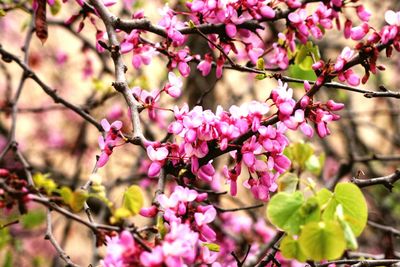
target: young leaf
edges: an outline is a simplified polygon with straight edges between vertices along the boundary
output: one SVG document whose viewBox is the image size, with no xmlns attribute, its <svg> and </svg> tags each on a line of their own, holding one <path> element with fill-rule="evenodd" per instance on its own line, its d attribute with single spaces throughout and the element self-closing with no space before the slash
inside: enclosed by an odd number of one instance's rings
<svg viewBox="0 0 400 267">
<path fill-rule="evenodd" d="M 323 163 L 321 165 L 321 161 L 320 158 L 322 157 L 317 157 L 316 155 L 312 155 L 306 160 L 305 165 L 306 170 L 307 170 L 313 174 L 318 175 L 319 175 L 322 169 Z"/>
<path fill-rule="evenodd" d="M 333 194 L 332 192 L 325 188 L 324 188 L 317 192 L 316 196 L 318 201 L 321 208 L 322 209 L 324 209 L 326 205 L 330 200 L 332 198 Z"/>
<path fill-rule="evenodd" d="M 358 248 L 358 244 L 355 236 L 350 226 L 344 219 L 343 208 L 341 204 L 339 204 L 336 209 L 336 212 L 338 220 L 341 225 L 344 232 L 345 238 L 347 245 L 347 247 L 354 250 Z"/>
<path fill-rule="evenodd" d="M 51 14 L 54 16 L 58 14 L 60 12 L 61 8 L 61 4 L 60 0 L 55 0 L 53 5 L 51 6 L 50 7 Z"/>
<path fill-rule="evenodd" d="M 143 206 L 143 196 L 142 191 L 139 186 L 135 185 L 131 185 L 124 193 L 124 197 L 123 202 L 122 208 L 123 207 L 130 211 L 132 215 L 134 215 L 138 214 L 140 210 Z"/>
<path fill-rule="evenodd" d="M 312 221 L 319 221 L 320 219 L 321 210 L 320 207 L 318 200 L 316 197 L 311 197 L 307 199 L 307 200 L 303 205 L 300 210 L 299 214 L 301 215 L 304 220 L 302 224 L 305 224 Z"/>
<path fill-rule="evenodd" d="M 301 169 L 304 170 L 306 166 L 305 167 L 306 162 L 314 153 L 314 149 L 310 144 L 306 143 L 294 143 L 289 146 L 285 149 L 284 154 Z"/>
<path fill-rule="evenodd" d="M 57 188 L 57 184 L 51 179 L 50 179 L 48 174 L 36 173 L 33 175 L 33 179 L 36 187 L 40 189 L 44 189 L 48 195 L 52 194 Z"/>
<path fill-rule="evenodd" d="M 22 216 L 21 221 L 22 224 L 25 229 L 31 229 L 44 223 L 46 216 L 44 212 L 40 210 L 32 210 Z"/>
<path fill-rule="evenodd" d="M 78 190 L 72 193 L 72 198 L 69 204 L 71 208 L 74 212 L 78 212 L 82 210 L 85 202 L 89 196 L 89 195 L 86 191 L 82 190 Z"/>
<path fill-rule="evenodd" d="M 336 214 L 336 209 L 337 205 L 341 204 L 343 208 L 344 220 L 348 222 L 353 232 L 356 237 L 360 235 L 365 227 L 367 222 L 368 213 L 367 204 L 365 199 L 360 189 L 355 185 L 351 183 L 339 183 L 335 188 L 333 196 L 329 202 L 327 207 L 323 214 L 323 220 L 331 220 L 335 218 Z"/>
<path fill-rule="evenodd" d="M 13 253 L 12 255 L 11 251 L 7 251 L 3 262 L 2 265 L 4 267 L 12 267 L 14 266 L 13 261 Z"/>
<path fill-rule="evenodd" d="M 278 178 L 278 190 L 279 192 L 283 192 L 292 193 L 296 191 L 297 185 L 299 181 L 299 178 L 295 174 L 290 172 L 286 172 Z"/>
<path fill-rule="evenodd" d="M 207 247 L 210 251 L 217 252 L 221 251 L 220 250 L 220 246 L 218 244 L 212 243 L 202 243 L 202 247 L 203 246 Z"/>
<path fill-rule="evenodd" d="M 0 249 L 1 249 L 6 245 L 7 245 L 10 240 L 11 242 L 11 236 L 7 227 L 0 229 Z"/>
<path fill-rule="evenodd" d="M 292 234 L 296 234 L 299 232 L 302 220 L 302 216 L 300 214 L 300 210 L 304 202 L 304 198 L 301 192 L 297 191 L 296 193 L 290 194 L 283 192 L 281 192 L 273 196 L 270 201 L 267 208 L 267 217 L 270 221 L 273 224 L 279 228 Z"/>
<path fill-rule="evenodd" d="M 285 236 L 282 240 L 280 244 L 280 248 L 282 255 L 286 258 L 291 259 L 295 259 L 301 262 L 305 262 L 307 259 L 303 252 L 302 252 L 298 242 L 299 241 L 292 238 L 294 237 L 290 236 Z"/>
<path fill-rule="evenodd" d="M 298 241 L 302 251 L 308 259 L 313 260 L 319 261 L 324 260 L 331 260 L 339 258 L 343 253 L 346 247 L 346 243 L 343 231 L 341 227 L 338 222 L 332 221 L 328 221 L 324 222 L 311 222 L 307 224 L 303 227 L 300 235 Z"/>
</svg>

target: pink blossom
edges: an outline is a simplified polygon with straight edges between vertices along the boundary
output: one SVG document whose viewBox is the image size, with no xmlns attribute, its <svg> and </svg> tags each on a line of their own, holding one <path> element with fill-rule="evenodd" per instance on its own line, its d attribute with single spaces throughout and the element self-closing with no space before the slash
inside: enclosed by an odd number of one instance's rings
<svg viewBox="0 0 400 267">
<path fill-rule="evenodd" d="M 175 98 L 178 98 L 181 94 L 181 89 L 183 84 L 181 79 L 172 72 L 169 72 L 168 77 L 169 83 L 165 86 L 164 90 L 165 88 L 166 93 Z"/>
<path fill-rule="evenodd" d="M 362 25 L 355 27 L 354 26 L 351 30 L 351 34 L 350 35 L 352 39 L 357 41 L 362 39 L 369 31 L 369 25 L 367 23 L 363 23 Z"/>
<path fill-rule="evenodd" d="M 390 25 L 392 25 L 400 27 L 400 12 L 395 12 L 391 10 L 389 10 L 385 12 L 385 18 L 386 22 Z"/>
</svg>

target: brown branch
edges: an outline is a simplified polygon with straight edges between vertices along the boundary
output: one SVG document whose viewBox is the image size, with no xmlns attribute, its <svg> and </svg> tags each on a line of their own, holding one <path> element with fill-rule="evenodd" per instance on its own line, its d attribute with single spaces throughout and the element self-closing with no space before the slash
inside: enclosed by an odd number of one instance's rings
<svg viewBox="0 0 400 267">
<path fill-rule="evenodd" d="M 58 243 L 54 236 L 52 232 L 52 227 L 51 210 L 49 209 L 47 210 L 46 221 L 47 225 L 45 237 L 46 240 L 49 240 L 58 253 L 61 258 L 66 262 L 67 266 L 77 267 L 80 265 L 75 264 L 66 253 Z"/>
<path fill-rule="evenodd" d="M 327 267 L 331 264 L 335 264 L 337 265 L 344 264 L 361 267 L 362 266 L 370 267 L 375 266 L 390 266 L 399 262 L 400 262 L 400 260 L 394 259 L 389 259 L 369 260 L 364 260 L 346 259 L 342 259 L 344 260 L 339 260 L 331 261 L 321 264 L 315 265 L 318 267 Z"/>
<path fill-rule="evenodd" d="M 374 154 L 370 156 L 359 156 L 361 157 L 355 156 L 352 160 L 356 162 L 360 162 L 379 161 L 400 161 L 400 155 L 388 155 Z"/>
<path fill-rule="evenodd" d="M 167 37 L 166 29 L 157 25 L 153 25 L 147 18 L 139 19 L 125 20 L 118 18 L 114 17 L 112 25 L 114 28 L 122 30 L 128 33 L 135 29 L 148 31 L 163 37 Z M 275 21 L 287 18 L 288 15 L 296 9 L 289 9 L 282 11 L 276 8 L 276 13 L 275 17 L 270 19 L 264 18 L 257 20 L 252 20 L 236 25 L 237 29 L 246 29 L 254 32 L 258 29 L 264 29 L 259 23 L 270 21 Z M 200 30 L 203 34 L 225 34 L 225 23 L 213 24 L 208 24 L 204 24 L 196 25 L 196 28 Z M 190 27 L 185 27 L 178 30 L 183 34 L 187 35 L 192 34 L 196 34 L 200 33 L 194 28 Z M 316 2 L 320 2 L 317 0 L 305 0 L 301 1 L 303 5 L 309 3 Z"/>
<path fill-rule="evenodd" d="M 229 209 L 218 207 L 220 206 L 213 205 L 215 209 L 219 212 L 223 213 L 226 212 L 234 212 L 238 211 L 247 210 L 255 209 L 263 207 L 265 205 L 262 203 L 260 204 L 258 204 L 250 206 L 234 208 L 229 208 Z"/>
<path fill-rule="evenodd" d="M 139 115 L 139 111 L 142 109 L 142 105 L 135 99 L 130 91 L 125 75 L 127 68 L 124 63 L 122 56 L 120 52 L 120 46 L 114 26 L 114 22 L 116 19 L 109 11 L 105 6 L 103 2 L 98 0 L 90 0 L 90 3 L 94 6 L 98 13 L 106 28 L 107 33 L 109 38 L 109 41 L 111 56 L 113 60 L 115 68 L 115 76 L 116 80 L 113 84 L 113 87 L 124 96 L 126 102 L 130 109 L 131 114 L 131 118 L 133 129 L 133 134 L 132 143 L 143 146 L 146 141 L 142 131 L 140 119 Z"/>
<path fill-rule="evenodd" d="M 89 114 L 77 106 L 60 97 L 57 93 L 57 91 L 53 89 L 46 84 L 37 76 L 35 72 L 31 70 L 29 66 L 28 66 L 23 62 L 16 56 L 9 52 L 4 49 L 0 43 L 0 55 L 2 55 L 2 59 L 7 62 L 13 61 L 19 65 L 23 70 L 26 74 L 28 78 L 30 78 L 36 82 L 43 90 L 47 94 L 53 99 L 55 103 L 59 103 L 65 106 L 73 111 L 79 115 L 93 125 L 100 131 L 103 131 L 101 125 Z"/>
<path fill-rule="evenodd" d="M 324 84 L 324 86 L 330 88 L 342 89 L 348 91 L 360 93 L 363 93 L 365 97 L 369 98 L 378 97 L 385 97 L 400 98 L 400 92 L 396 92 L 389 90 L 385 89 L 384 91 L 376 92 L 378 91 L 367 90 L 347 85 L 337 82 L 328 82 Z M 285 82 L 302 83 L 306 81 L 310 83 L 311 84 L 315 84 L 315 81 L 299 79 L 286 76 L 279 76 L 279 79 Z M 383 87 L 379 88 L 382 90 Z"/>
<path fill-rule="evenodd" d="M 367 221 L 368 225 L 374 228 L 378 229 L 391 233 L 396 236 L 400 236 L 400 231 L 390 226 L 383 225 L 372 221 Z"/>
<path fill-rule="evenodd" d="M 368 179 L 359 179 L 354 177 L 350 180 L 359 187 L 361 188 L 380 184 L 385 186 L 387 189 L 391 191 L 394 185 L 394 183 L 400 179 L 400 170 L 396 170 L 394 173 L 387 176 L 380 177 Z"/>
<path fill-rule="evenodd" d="M 277 245 L 283 237 L 285 233 L 280 231 L 279 230 L 267 245 L 260 247 L 260 251 L 255 255 L 254 260 L 247 264 L 246 266 L 251 267 L 256 266 L 262 262 L 264 258 L 268 257 L 268 253 L 270 249 Z"/>
</svg>

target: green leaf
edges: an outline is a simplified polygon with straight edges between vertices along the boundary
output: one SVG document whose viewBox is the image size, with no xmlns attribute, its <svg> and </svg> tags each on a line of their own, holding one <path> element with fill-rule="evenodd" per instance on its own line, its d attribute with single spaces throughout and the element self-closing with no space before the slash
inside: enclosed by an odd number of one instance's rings
<svg viewBox="0 0 400 267">
<path fill-rule="evenodd" d="M 48 194 L 49 195 L 53 193 L 57 188 L 57 184 L 51 179 L 50 179 L 48 174 L 36 173 L 33 176 L 33 180 L 35 184 L 36 187 L 40 189 L 44 189 L 47 195 Z"/>
<path fill-rule="evenodd" d="M 0 249 L 2 249 L 5 245 L 9 244 L 8 243 L 11 239 L 11 234 L 10 236 L 9 231 L 7 227 L 0 229 Z"/>
<path fill-rule="evenodd" d="M 129 210 L 123 207 L 120 207 L 114 211 L 113 216 L 111 218 L 111 223 L 113 224 L 121 220 L 122 219 L 128 218 L 133 215 L 132 214 Z"/>
<path fill-rule="evenodd" d="M 304 202 L 304 195 L 298 191 L 290 195 L 289 193 L 281 192 L 273 196 L 270 201 L 267 208 L 267 216 L 271 223 L 279 228 L 292 234 L 296 234 L 299 232 L 302 219 L 300 214 L 300 210 Z"/>
<path fill-rule="evenodd" d="M 320 161 L 322 154 L 319 158 L 315 155 L 311 155 L 305 162 L 305 169 L 315 175 L 319 175 L 321 172 L 323 164 L 323 161 L 321 164 L 321 159 Z"/>
<path fill-rule="evenodd" d="M 6 253 L 4 261 L 2 265 L 4 267 L 12 267 L 14 266 L 13 261 L 13 256 L 11 252 L 12 251 L 7 251 L 7 253 Z"/>
<path fill-rule="evenodd" d="M 324 260 L 331 260 L 339 258 L 343 253 L 346 247 L 346 243 L 343 231 L 339 223 L 332 221 L 328 221 L 326 222 L 311 222 L 304 226 L 298 240 L 302 251 L 308 259 L 313 260 L 319 261 Z"/>
<path fill-rule="evenodd" d="M 314 148 L 308 143 L 294 143 L 285 148 L 284 154 L 295 164 L 302 170 L 304 170 L 306 161 L 314 154 Z"/>
<path fill-rule="evenodd" d="M 348 248 L 355 250 L 358 248 L 358 244 L 355 236 L 350 226 L 344 219 L 343 209 L 341 204 L 340 203 L 337 207 L 336 211 L 337 217 L 342 228 L 344 232 L 345 238 L 347 245 Z"/>
<path fill-rule="evenodd" d="M 320 55 L 318 47 L 311 42 L 307 42 L 307 44 L 305 45 L 300 45 L 297 52 L 295 59 L 295 64 L 299 66 L 302 70 L 312 70 L 313 58 L 317 61 L 320 59 Z"/>
<path fill-rule="evenodd" d="M 25 214 L 21 217 L 21 222 L 24 228 L 27 229 L 31 229 L 35 227 L 39 226 L 43 224 L 46 218 L 46 217 L 45 213 L 41 210 L 32 210 Z"/>
<path fill-rule="evenodd" d="M 71 208 L 74 212 L 78 212 L 82 210 L 84 206 L 85 201 L 88 199 L 89 195 L 86 191 L 80 189 L 72 193 L 72 198 L 69 204 Z"/>
<path fill-rule="evenodd" d="M 156 227 L 161 236 L 161 239 L 163 239 L 167 232 L 167 230 L 164 224 L 164 220 L 163 220 L 162 216 L 157 216 L 157 220 Z"/>
<path fill-rule="evenodd" d="M 317 192 L 316 197 L 318 201 L 321 208 L 322 209 L 324 209 L 326 205 L 330 200 L 332 198 L 333 194 L 332 192 L 325 188 L 324 188 Z"/>
<path fill-rule="evenodd" d="M 263 58 L 261 57 L 259 58 L 258 59 L 256 64 L 256 68 L 259 70 L 264 70 L 265 68 L 265 63 Z"/>
<path fill-rule="evenodd" d="M 298 65 L 290 65 L 288 69 L 288 75 L 292 76 L 290 77 L 306 80 L 310 80 L 315 81 L 317 78 L 315 72 L 312 70 L 305 70 L 301 69 Z M 289 84 L 291 88 L 303 88 L 303 84 L 301 83 L 291 83 Z"/>
<path fill-rule="evenodd" d="M 292 259 L 296 259 L 301 262 L 305 262 L 307 259 L 303 252 L 302 252 L 298 242 L 298 240 L 296 240 L 291 236 L 285 236 L 282 240 L 280 244 L 280 249 L 282 254 L 285 258 Z"/>
<path fill-rule="evenodd" d="M 126 208 L 128 210 L 134 215 L 138 214 L 140 210 L 143 206 L 143 195 L 142 191 L 140 187 L 136 185 L 131 185 L 124 193 L 124 197 L 122 207 Z"/>
<path fill-rule="evenodd" d="M 290 172 L 286 172 L 278 178 L 278 190 L 279 192 L 283 192 L 292 193 L 296 191 L 298 182 L 299 182 L 299 178 L 295 174 Z"/>
<path fill-rule="evenodd" d="M 255 77 L 255 79 L 260 80 L 262 80 L 266 78 L 268 76 L 265 74 L 257 74 Z"/>
<path fill-rule="evenodd" d="M 320 220 L 320 216 L 321 212 L 319 203 L 317 198 L 315 197 L 311 197 L 307 199 L 307 200 L 303 205 L 300 210 L 300 214 L 304 220 L 302 224 L 305 224 L 312 221 L 316 221 L 316 222 Z"/>
<path fill-rule="evenodd" d="M 58 192 L 63 200 L 64 203 L 69 205 L 71 202 L 73 197 L 73 193 L 71 189 L 65 186 L 63 186 Z"/>
<path fill-rule="evenodd" d="M 343 208 L 344 220 L 348 222 L 355 236 L 359 236 L 362 232 L 366 225 L 367 221 L 368 213 L 367 204 L 365 199 L 360 189 L 355 185 L 351 183 L 339 183 L 335 188 L 333 196 L 329 202 L 326 209 L 323 214 L 323 218 L 327 220 L 334 219 L 336 215 L 336 209 L 337 205 L 341 204 Z"/>
<path fill-rule="evenodd" d="M 195 24 L 191 19 L 189 22 L 189 28 L 194 29 L 192 28 L 196 28 Z"/>
<path fill-rule="evenodd" d="M 53 5 L 51 6 L 50 7 L 51 14 L 54 16 L 58 14 L 59 13 L 61 9 L 61 5 L 60 0 L 55 0 Z"/>
<path fill-rule="evenodd" d="M 220 246 L 218 244 L 212 243 L 202 243 L 202 247 L 203 246 L 207 247 L 210 251 L 217 252 L 221 251 L 220 250 Z"/>
<path fill-rule="evenodd" d="M 6 15 L 6 11 L 5 13 L 4 9 L 0 9 L 0 17 L 2 17 Z"/>
</svg>

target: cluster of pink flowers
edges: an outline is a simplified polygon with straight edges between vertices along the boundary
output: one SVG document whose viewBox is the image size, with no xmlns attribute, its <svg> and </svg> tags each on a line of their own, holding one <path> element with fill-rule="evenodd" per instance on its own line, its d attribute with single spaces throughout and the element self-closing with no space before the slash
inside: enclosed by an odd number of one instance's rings
<svg viewBox="0 0 400 267">
<path fill-rule="evenodd" d="M 163 211 L 164 225 L 166 232 L 161 241 L 154 245 L 149 244 L 152 248 L 151 252 L 143 251 L 138 244 L 135 244 L 131 234 L 125 231 L 118 236 L 107 239 L 107 253 L 102 263 L 105 267 L 124 266 L 135 266 L 158 267 L 164 266 L 173 267 L 187 266 L 195 264 L 211 264 L 216 260 L 218 253 L 210 250 L 207 245 L 216 240 L 216 233 L 208 224 L 214 221 L 216 214 L 215 208 L 211 205 L 203 206 L 199 204 L 207 198 L 207 194 L 199 194 L 197 191 L 179 186 L 177 186 L 169 197 L 164 194 L 158 196 L 159 207 L 152 206 L 141 210 L 140 214 L 147 217 L 154 217 L 158 211 Z"/>
<path fill-rule="evenodd" d="M 105 267 L 130 266 L 139 266 L 139 258 L 142 251 L 140 245 L 136 244 L 131 233 L 127 231 L 123 231 L 118 235 L 111 237 L 107 236 L 106 238 L 107 248 L 107 252 L 104 258 L 101 262 L 101 265 Z"/>
<path fill-rule="evenodd" d="M 313 122 L 317 131 L 317 134 L 322 138 L 330 134 L 327 124 L 332 121 L 340 120 L 340 116 L 332 112 L 338 111 L 344 108 L 343 103 L 337 103 L 332 100 L 328 100 L 327 103 L 323 104 L 319 102 L 314 102 L 311 98 L 306 95 L 300 100 L 298 108 L 296 108 L 296 103 L 292 98 L 293 90 L 285 84 L 279 82 L 279 86 L 271 92 L 271 97 L 278 109 L 278 115 L 281 122 L 288 128 L 292 130 L 296 130 L 299 128 L 307 137 L 313 137 L 314 131 L 309 123 Z M 304 86 L 307 92 L 311 88 L 310 83 L 305 82 Z"/>
<path fill-rule="evenodd" d="M 275 126 L 265 126 L 261 123 L 267 119 L 271 104 L 254 101 L 238 106 L 232 106 L 227 112 L 219 105 L 215 113 L 197 106 L 190 110 L 186 104 L 181 109 L 174 107 L 175 120 L 168 127 L 168 132 L 177 137 L 173 143 L 166 143 L 152 142 L 147 147 L 147 153 L 152 163 L 148 170 L 148 176 L 153 177 L 158 176 L 162 167 L 169 161 L 174 166 L 181 164 L 190 164 L 192 173 L 202 180 L 208 182 L 212 182 L 216 172 L 211 161 L 201 166 L 198 162 L 209 153 L 210 143 L 216 144 L 221 151 L 229 150 L 235 164 L 230 169 L 227 165 L 223 167 L 223 174 L 230 185 L 230 193 L 235 196 L 237 192 L 237 180 L 242 171 L 242 164 L 249 170 L 249 178 L 245 181 L 244 186 L 250 189 L 256 199 L 269 200 L 269 193 L 275 191 L 277 187 L 275 182 L 278 176 L 288 170 L 291 164 L 289 159 L 282 154 L 289 141 L 285 135 L 287 129 L 295 130 L 300 129 L 307 137 L 312 137 L 314 132 L 313 127 L 309 124 L 313 123 L 319 136 L 324 137 L 330 133 L 327 126 L 329 122 L 337 120 L 341 117 L 333 112 L 342 109 L 344 105 L 330 100 L 326 103 L 315 102 L 307 96 L 303 97 L 297 106 L 293 96 L 293 90 L 280 81 L 278 87 L 273 90 L 270 97 L 272 104 L 278 108 L 278 115 L 280 122 Z M 235 145 L 233 141 L 249 131 L 255 134 L 240 146 Z M 306 90 L 310 90 L 310 84 L 305 84 Z"/>
<path fill-rule="evenodd" d="M 325 30 L 333 28 L 334 21 L 335 21 L 339 30 L 340 28 L 339 10 L 346 4 L 342 1 L 327 1 L 321 2 L 315 11 L 310 15 L 307 14 L 307 4 L 303 4 L 299 1 L 281 1 L 286 3 L 291 8 L 299 8 L 288 15 L 289 25 L 285 34 L 281 33 L 278 35 L 282 43 L 275 43 L 270 57 L 267 57 L 267 62 L 269 67 L 276 66 L 282 69 L 288 68 L 287 51 L 286 47 L 293 52 L 296 50 L 296 39 L 305 44 L 310 36 L 311 36 L 317 39 L 322 39 Z M 354 40 L 361 40 L 369 31 L 369 27 L 367 23 L 371 14 L 362 5 L 358 5 L 354 7 L 359 19 L 364 22 L 362 25 L 352 28 L 352 21 L 348 20 L 346 21 L 344 30 L 346 38 L 350 37 Z"/>
<path fill-rule="evenodd" d="M 122 139 L 120 131 L 122 127 L 122 122 L 120 121 L 115 121 L 111 124 L 105 119 L 101 120 L 101 124 L 106 134 L 105 139 L 102 135 L 98 137 L 98 141 L 101 151 L 101 153 L 98 159 L 97 163 L 97 167 L 103 167 L 107 162 L 114 149 L 119 143 L 122 143 L 123 139 Z"/>
<path fill-rule="evenodd" d="M 147 146 L 147 154 L 152 162 L 148 170 L 148 175 L 152 177 L 157 176 L 168 161 L 174 166 L 181 164 L 190 164 L 192 173 L 202 180 L 210 183 L 216 173 L 211 161 L 203 165 L 198 162 L 209 153 L 210 143 L 216 144 L 222 152 L 228 149 L 235 163 L 232 168 L 224 167 L 222 172 L 230 185 L 232 196 L 237 194 L 237 179 L 241 172 L 243 163 L 248 169 L 250 176 L 246 181 L 244 185 L 249 188 L 257 199 L 269 200 L 269 192 L 276 190 L 276 178 L 290 167 L 290 161 L 282 154 L 289 141 L 285 135 L 287 128 L 294 130 L 301 129 L 304 134 L 310 137 L 314 134 L 309 122 L 315 123 L 318 134 L 323 137 L 329 134 L 327 123 L 338 119 L 340 117 L 332 112 L 340 109 L 344 106 L 329 100 L 327 104 L 313 103 L 312 99 L 305 97 L 300 101 L 300 105 L 295 111 L 296 105 L 292 90 L 280 81 L 279 86 L 271 92 L 272 105 L 277 106 L 280 123 L 276 126 L 263 126 L 262 122 L 267 119 L 267 115 L 270 110 L 270 104 L 254 101 L 238 106 L 232 106 L 227 112 L 219 105 L 215 113 L 197 106 L 190 110 L 186 104 L 181 109 L 174 107 L 175 120 L 168 127 L 168 131 L 176 137 L 173 143 L 165 143 L 153 142 Z M 235 145 L 233 141 L 249 131 L 253 132 L 254 136 L 247 140 L 240 146 Z"/>
<path fill-rule="evenodd" d="M 164 194 L 158 196 L 159 208 L 164 214 L 164 225 L 167 229 L 167 233 L 161 243 L 153 248 L 152 252 L 144 252 L 140 258 L 144 266 L 158 267 L 164 264 L 168 266 L 185 266 L 198 263 L 209 264 L 213 263 L 216 259 L 217 253 L 209 250 L 206 244 L 216 241 L 216 233 L 208 224 L 214 221 L 216 214 L 216 209 L 211 205 L 203 206 L 199 204 L 207 198 L 207 193 L 199 194 L 197 191 L 186 188 L 177 185 L 169 197 Z M 154 216 L 154 206 L 146 209 L 142 209 L 141 214 L 148 216 Z"/>
<path fill-rule="evenodd" d="M 192 2 L 185 3 L 192 12 L 191 18 L 195 24 L 208 23 L 216 24 L 221 23 L 225 24 L 225 32 L 230 38 L 234 38 L 238 32 L 237 25 L 241 24 L 246 21 L 254 19 L 258 20 L 263 19 L 270 19 L 275 17 L 275 11 L 270 4 L 271 0 L 256 0 L 240 1 L 236 0 L 230 1 L 215 1 L 195 0 Z M 241 34 L 245 35 L 249 33 L 247 30 L 243 31 L 239 30 Z"/>
</svg>

